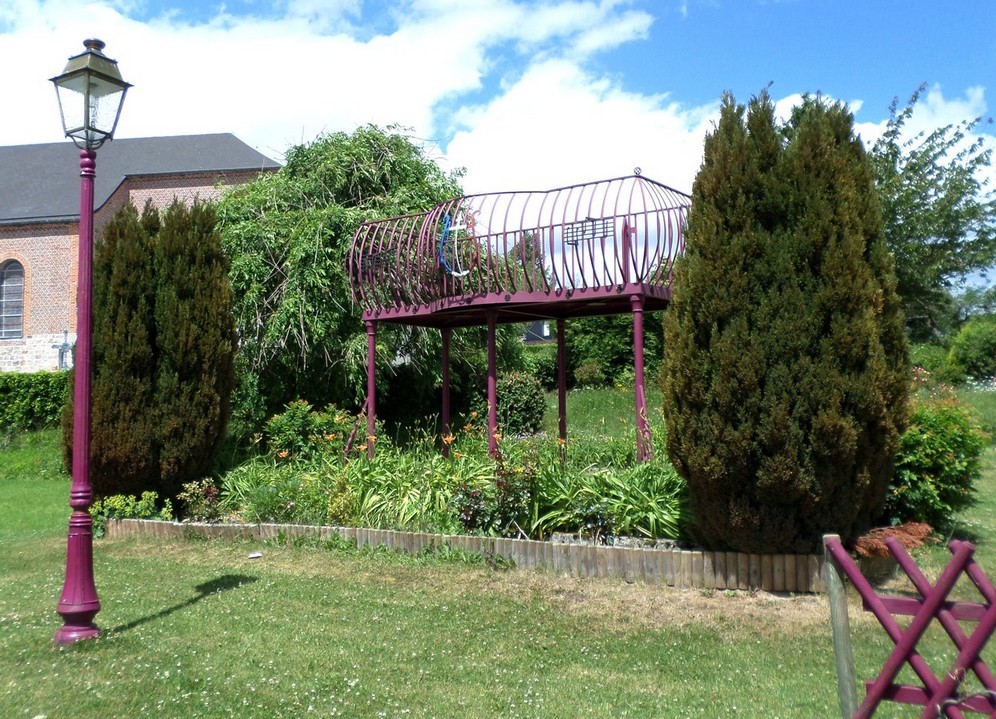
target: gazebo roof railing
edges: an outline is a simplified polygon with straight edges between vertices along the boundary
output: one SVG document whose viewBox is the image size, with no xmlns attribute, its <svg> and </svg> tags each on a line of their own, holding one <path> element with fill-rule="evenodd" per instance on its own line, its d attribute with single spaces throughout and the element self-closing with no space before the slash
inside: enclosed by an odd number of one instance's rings
<svg viewBox="0 0 996 719">
<path fill-rule="evenodd" d="M 683 251 L 683 232 L 690 203 L 690 196 L 638 174 L 544 191 L 501 192 L 462 196 L 443 202 L 427 212 L 363 223 L 355 234 L 347 262 L 353 298 L 367 318 L 411 320 L 471 304 L 557 302 L 638 288 L 643 292 L 668 291 L 674 259 Z"/>
</svg>

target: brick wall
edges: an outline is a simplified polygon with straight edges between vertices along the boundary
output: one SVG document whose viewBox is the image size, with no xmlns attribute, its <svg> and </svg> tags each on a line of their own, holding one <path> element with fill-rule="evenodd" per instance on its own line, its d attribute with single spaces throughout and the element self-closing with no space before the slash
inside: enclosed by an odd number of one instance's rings
<svg viewBox="0 0 996 719">
<path fill-rule="evenodd" d="M 23 335 L 21 339 L 0 340 L 0 371 L 33 371 L 55 369 L 59 355 L 52 345 L 62 345 L 64 331 L 68 331 L 70 344 L 75 341 L 76 319 L 76 284 L 78 253 L 78 224 L 0 226 L 0 264 L 13 258 L 24 266 L 24 314 Z M 96 211 L 94 220 L 95 236 L 99 238 L 102 227 L 129 200 L 141 211 L 148 199 L 159 209 L 167 207 L 176 198 L 190 205 L 196 196 L 204 200 L 216 200 L 226 186 L 244 183 L 259 176 L 257 170 L 225 173 L 216 172 L 128 177 L 115 191 L 104 205 Z"/>
</svg>

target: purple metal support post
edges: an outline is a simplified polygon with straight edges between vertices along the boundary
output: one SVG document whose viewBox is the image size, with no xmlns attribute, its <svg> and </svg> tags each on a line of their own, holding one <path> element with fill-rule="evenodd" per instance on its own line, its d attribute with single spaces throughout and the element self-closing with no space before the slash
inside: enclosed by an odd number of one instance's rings
<svg viewBox="0 0 996 719">
<path fill-rule="evenodd" d="M 93 575 L 92 520 L 88 512 L 93 496 L 89 472 L 91 399 L 93 211 L 94 197 L 95 151 L 84 149 L 80 154 L 81 196 L 78 246 L 77 335 L 74 363 L 74 410 L 72 472 L 70 504 L 73 511 L 69 521 L 65 581 L 56 612 L 63 617 L 64 624 L 55 634 L 53 640 L 57 645 L 67 645 L 77 641 L 97 637 L 101 631 L 92 621 L 101 608 Z"/>
<path fill-rule="evenodd" d="M 450 418 L 450 346 L 452 330 L 448 328 L 442 328 L 441 332 L 442 340 L 442 366 L 441 433 L 443 438 L 442 447 L 442 453 L 445 458 L 450 456 L 450 446 L 449 442 L 451 437 Z"/>
<path fill-rule="evenodd" d="M 558 372 L 558 406 L 559 428 L 559 437 L 566 447 L 567 433 L 566 387 L 567 381 L 566 368 L 567 364 L 566 357 L 566 343 L 565 320 L 561 317 L 557 322 L 557 350 Z"/>
<path fill-rule="evenodd" d="M 374 459 L 375 443 L 376 390 L 375 373 L 376 351 L 376 321 L 366 321 L 366 325 L 368 344 L 367 371 L 367 437 L 366 442 L 368 459 Z"/>
<path fill-rule="evenodd" d="M 643 321 L 644 301 L 641 295 L 632 295 L 631 298 L 634 326 L 635 409 L 636 413 L 637 439 L 637 460 L 641 462 L 649 460 L 652 455 L 652 449 L 647 416 L 647 410 L 645 394 L 644 359 L 644 325 Z"/>
<path fill-rule="evenodd" d="M 496 457 L 498 452 L 497 431 L 497 391 L 496 380 L 497 376 L 496 359 L 496 315 L 495 311 L 488 311 L 487 316 L 487 341 L 488 363 L 487 389 L 488 405 L 488 439 L 489 453 L 490 457 Z"/>
</svg>

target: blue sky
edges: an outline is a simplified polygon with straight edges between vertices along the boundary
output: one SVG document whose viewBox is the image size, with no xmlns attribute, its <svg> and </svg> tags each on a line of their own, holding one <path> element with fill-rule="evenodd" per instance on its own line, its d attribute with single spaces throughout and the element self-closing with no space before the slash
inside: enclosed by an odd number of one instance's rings
<svg viewBox="0 0 996 719">
<path fill-rule="evenodd" d="M 467 167 L 465 187 L 469 192 L 546 188 L 629 173 L 638 165 L 650 177 L 687 191 L 700 162 L 702 139 L 714 119 L 724 89 L 745 100 L 767 86 L 785 114 L 802 93 L 821 93 L 849 103 L 866 142 L 880 134 L 894 96 L 904 101 L 923 82 L 929 87 L 911 124 L 913 130 L 924 130 L 978 116 L 988 117 L 996 82 L 996 1 L 675 0 L 280 0 L 229 0 L 225 3 L 182 0 L 8 0 L 0 5 L 0 62 L 19 71 L 6 74 L 6 99 L 17 111 L 0 113 L 0 141 L 10 145 L 61 140 L 54 93 L 46 79 L 57 74 L 86 37 L 99 36 L 133 87 L 119 125 L 119 137 L 230 131 L 277 160 L 290 145 L 367 122 L 403 125 L 413 137 L 427 141 L 443 167 Z M 985 142 L 996 143 L 992 125 L 979 127 Z"/>
</svg>

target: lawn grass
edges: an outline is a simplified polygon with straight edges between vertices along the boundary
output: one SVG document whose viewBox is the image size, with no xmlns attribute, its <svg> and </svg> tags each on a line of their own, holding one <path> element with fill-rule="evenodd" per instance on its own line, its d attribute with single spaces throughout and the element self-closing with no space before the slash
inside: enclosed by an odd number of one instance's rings
<svg viewBox="0 0 996 719">
<path fill-rule="evenodd" d="M 567 412 L 569 437 L 576 433 L 599 436 L 617 436 L 631 434 L 635 437 L 635 401 L 633 388 L 618 389 L 606 387 L 576 389 L 569 391 Z M 558 428 L 557 392 L 547 394 L 547 410 L 543 424 L 543 430 L 553 436 L 557 436 Z M 645 390 L 648 414 L 652 420 L 658 417 L 661 410 L 662 396 L 658 386 L 649 382 Z"/>
<path fill-rule="evenodd" d="M 607 580 L 579 580 L 538 571 L 499 571 L 443 555 L 402 556 L 386 550 L 358 550 L 335 545 L 129 539 L 100 540 L 95 543 L 96 580 L 103 607 L 96 621 L 105 630 L 100 640 L 64 649 L 53 649 L 50 641 L 61 620 L 54 612 L 64 573 L 68 481 L 32 477 L 30 467 L 46 465 L 38 456 L 0 482 L 0 717 L 130 717 L 152 714 L 162 717 L 716 717 L 833 717 L 838 715 L 827 599 L 819 596 L 775 596 L 762 593 L 686 591 Z M 978 544 L 977 560 L 993 577 L 996 559 L 996 447 L 987 449 L 978 505 L 964 514 L 963 528 Z M 852 628 L 858 677 L 871 679 L 892 646 L 876 622 L 852 601 Z M 922 649 L 929 661 L 950 660 L 949 641 L 932 634 Z M 933 578 L 946 561 L 946 550 L 935 546 L 916 555 Z M 875 719 L 919 716 L 913 707 L 887 707 Z M 35 445 L 35 455 L 57 453 L 57 440 Z M 8 467 L 6 451 L 0 454 L 0 467 Z M 993 667 L 993 647 L 984 656 Z"/>
</svg>

